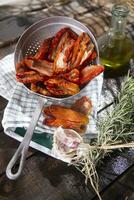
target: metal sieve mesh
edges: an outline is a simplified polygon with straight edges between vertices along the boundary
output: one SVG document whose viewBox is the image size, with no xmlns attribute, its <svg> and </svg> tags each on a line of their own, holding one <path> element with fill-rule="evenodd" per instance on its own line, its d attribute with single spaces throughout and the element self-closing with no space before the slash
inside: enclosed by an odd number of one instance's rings
<svg viewBox="0 0 134 200">
<path fill-rule="evenodd" d="M 25 53 L 25 56 L 34 55 L 35 55 L 35 54 L 38 50 L 40 47 L 41 41 L 35 41 L 32 43 L 31 44 L 27 49 Z"/>
</svg>

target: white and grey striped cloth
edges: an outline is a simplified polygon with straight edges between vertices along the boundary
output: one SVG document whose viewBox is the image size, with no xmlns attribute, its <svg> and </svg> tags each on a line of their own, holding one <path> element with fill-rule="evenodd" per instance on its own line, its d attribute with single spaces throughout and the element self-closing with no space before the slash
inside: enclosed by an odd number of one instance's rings
<svg viewBox="0 0 134 200">
<path fill-rule="evenodd" d="M 8 103 L 5 109 L 4 115 L 3 117 L 2 124 L 4 128 L 5 133 L 12 137 L 17 138 L 15 139 L 21 140 L 18 135 L 14 132 L 17 127 L 22 127 L 27 128 L 30 122 L 33 113 L 37 104 L 38 98 L 38 96 L 28 91 L 23 85 L 23 84 L 16 82 L 15 77 L 14 56 L 14 54 L 12 54 L 7 56 L 0 61 L 0 95 L 7 99 Z M 96 133 L 95 118 L 96 120 L 97 109 L 100 97 L 102 87 L 103 79 L 103 75 L 101 74 L 93 80 L 90 83 L 82 92 L 81 94 L 72 100 L 67 100 L 65 105 L 73 103 L 74 100 L 79 98 L 82 96 L 89 96 L 93 104 L 93 109 L 92 116 L 89 116 L 89 120 L 90 122 L 87 128 L 86 134 L 92 134 Z M 42 114 L 41 116 L 36 127 L 36 132 L 40 133 L 41 134 L 46 132 L 49 133 L 53 133 L 54 129 L 50 129 L 49 127 L 42 124 L 44 116 Z M 46 105 L 50 105 L 52 103 L 48 100 Z"/>
</svg>

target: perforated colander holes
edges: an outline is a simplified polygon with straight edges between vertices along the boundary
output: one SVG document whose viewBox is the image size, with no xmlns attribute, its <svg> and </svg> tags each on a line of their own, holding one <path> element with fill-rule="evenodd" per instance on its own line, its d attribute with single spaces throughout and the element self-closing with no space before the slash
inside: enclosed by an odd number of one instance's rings
<svg viewBox="0 0 134 200">
<path fill-rule="evenodd" d="M 26 56 L 35 55 L 38 50 L 39 50 L 41 43 L 41 41 L 35 41 L 29 45 L 26 51 L 25 57 Z"/>
</svg>

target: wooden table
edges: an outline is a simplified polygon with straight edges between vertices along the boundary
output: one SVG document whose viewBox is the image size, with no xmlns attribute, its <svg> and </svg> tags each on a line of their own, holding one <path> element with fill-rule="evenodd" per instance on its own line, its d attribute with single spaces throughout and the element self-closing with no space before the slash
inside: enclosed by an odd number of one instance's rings
<svg viewBox="0 0 134 200">
<path fill-rule="evenodd" d="M 68 167 L 65 163 L 50 157 L 31 148 L 30 148 L 22 175 L 18 180 L 14 181 L 8 180 L 5 175 L 5 170 L 8 163 L 19 144 L 20 143 L 4 134 L 2 126 L 0 124 L 0 200 L 22 200 L 26 199 L 37 200 L 75 200 L 73 199 L 82 200 L 98 199 L 88 183 L 87 187 L 84 182 L 84 178 L 74 167 Z M 0 58 L 2 58 L 10 53 L 14 51 L 15 45 L 18 39 L 24 30 L 35 21 L 47 16 L 64 15 L 72 17 L 80 21 L 89 27 L 97 37 L 103 33 L 108 28 L 110 20 L 110 14 L 111 4 L 104 5 L 103 3 L 95 4 L 93 0 L 89 3 L 88 1 L 73 1 L 66 0 L 62 1 L 47 1 L 39 1 L 35 3 L 32 0 L 29 4 L 25 2 L 25 5 L 8 5 L 0 7 Z M 134 150 L 128 149 L 122 152 L 116 151 L 110 157 L 106 158 L 103 165 L 98 170 L 100 178 L 100 190 L 104 200 L 111 199 L 111 200 L 134 199 L 134 188 L 133 184 L 134 174 Z M 104 83 L 102 93 L 102 102 L 99 114 L 103 112 L 111 105 L 113 100 L 109 102 L 109 94 L 114 100 L 115 93 L 113 88 L 117 87 L 119 90 L 121 81 L 119 80 L 104 80 Z M 0 97 L 0 119 L 2 120 L 4 109 L 8 101 Z M 132 22 L 132 16 L 130 16 L 128 21 L 127 32 L 129 36 L 134 37 L 132 31 L 133 27 Z"/>
</svg>

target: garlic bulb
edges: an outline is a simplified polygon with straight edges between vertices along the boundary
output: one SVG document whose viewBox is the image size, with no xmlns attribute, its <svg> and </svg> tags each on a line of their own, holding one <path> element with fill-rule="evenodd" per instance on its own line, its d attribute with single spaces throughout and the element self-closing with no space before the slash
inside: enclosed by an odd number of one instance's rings
<svg viewBox="0 0 134 200">
<path fill-rule="evenodd" d="M 81 136 L 75 131 L 71 129 L 64 129 L 61 127 L 60 127 L 55 130 L 53 138 L 53 148 L 52 150 L 54 155 L 60 159 L 65 160 L 68 162 L 71 162 L 72 158 L 76 155 L 77 149 L 80 144 L 83 143 L 83 140 Z"/>
</svg>

